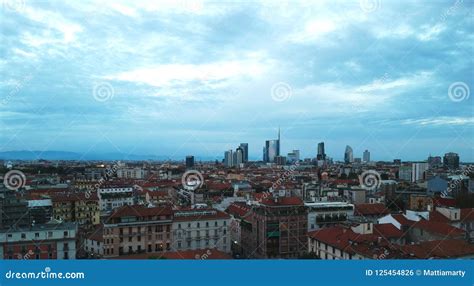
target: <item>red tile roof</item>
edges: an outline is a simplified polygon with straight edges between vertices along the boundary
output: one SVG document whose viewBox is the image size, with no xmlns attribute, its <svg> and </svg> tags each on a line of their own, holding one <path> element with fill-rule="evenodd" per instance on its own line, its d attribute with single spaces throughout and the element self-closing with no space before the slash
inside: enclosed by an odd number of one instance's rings
<svg viewBox="0 0 474 286">
<path fill-rule="evenodd" d="M 461 221 L 465 222 L 474 221 L 474 208 L 463 208 L 465 209 L 461 209 Z"/>
<path fill-rule="evenodd" d="M 151 207 L 149 208 L 145 206 L 139 205 L 135 205 L 131 206 L 129 205 L 125 205 L 115 210 L 109 218 L 115 218 L 133 216 L 138 217 L 161 216 L 171 216 L 173 213 L 171 207 Z"/>
<path fill-rule="evenodd" d="M 420 221 L 414 223 L 413 226 L 415 228 L 419 228 L 431 233 L 435 233 L 447 236 L 453 236 L 455 237 L 464 235 L 465 231 L 461 229 L 452 226 L 447 223 L 428 221 L 424 220 L 420 220 Z"/>
<path fill-rule="evenodd" d="M 230 214 L 240 218 L 244 217 L 250 212 L 251 208 L 245 203 L 233 203 L 229 205 L 229 206 L 226 210 L 226 212 Z"/>
<path fill-rule="evenodd" d="M 402 251 L 415 257 L 419 259 L 438 258 L 454 258 L 466 256 L 474 255 L 474 245 L 469 243 L 464 240 L 447 239 L 445 240 L 438 240 L 421 242 L 421 243 L 413 245 L 407 245 L 401 246 Z"/>
<path fill-rule="evenodd" d="M 186 210 L 175 210 L 174 213 L 174 221 L 182 222 L 185 221 L 209 220 L 224 219 L 229 219 L 230 217 L 227 213 L 214 209 L 190 209 Z M 181 214 L 187 214 L 185 215 L 179 215 Z"/>
<path fill-rule="evenodd" d="M 354 215 L 357 216 L 382 216 L 390 213 L 389 209 L 383 204 L 381 203 L 376 203 L 372 204 L 367 203 L 363 204 L 356 204 L 355 207 Z"/>
<path fill-rule="evenodd" d="M 404 233 L 400 230 L 390 223 L 385 223 L 387 224 L 375 224 L 374 227 L 374 234 L 384 237 L 388 239 L 393 238 L 400 238 L 404 236 Z"/>
<path fill-rule="evenodd" d="M 276 202 L 274 198 L 267 198 L 262 200 L 261 203 L 268 206 L 301 206 L 303 205 L 303 201 L 300 198 L 296 197 L 279 197 Z"/>
</svg>

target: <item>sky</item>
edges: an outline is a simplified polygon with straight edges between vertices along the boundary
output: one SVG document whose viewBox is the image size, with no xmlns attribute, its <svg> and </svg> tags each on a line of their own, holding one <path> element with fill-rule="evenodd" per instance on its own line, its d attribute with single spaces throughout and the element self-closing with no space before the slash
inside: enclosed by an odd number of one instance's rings
<svg viewBox="0 0 474 286">
<path fill-rule="evenodd" d="M 439 156 L 452 151 L 460 154 L 461 161 L 474 162 L 474 64 L 474 1 L 264 1 L 96 1 L 3 0 L 0 18 L 0 151 L 25 150 L 57 150 L 83 153 L 119 153 L 164 155 L 178 158 L 190 154 L 200 157 L 222 158 L 225 150 L 234 149 L 242 142 L 249 143 L 250 158 L 261 159 L 265 140 L 275 139 L 281 127 L 281 150 L 283 154 L 299 148 L 302 157 L 316 157 L 318 142 L 324 141 L 328 156 L 342 160 L 346 144 L 354 148 L 354 157 L 360 157 L 367 148 L 373 160 L 425 160 L 430 154 Z"/>
</svg>

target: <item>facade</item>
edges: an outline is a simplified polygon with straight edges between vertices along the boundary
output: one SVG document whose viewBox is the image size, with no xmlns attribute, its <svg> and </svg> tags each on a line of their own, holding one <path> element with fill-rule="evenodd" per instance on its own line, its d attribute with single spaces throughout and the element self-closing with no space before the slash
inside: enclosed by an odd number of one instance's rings
<svg viewBox="0 0 474 286">
<path fill-rule="evenodd" d="M 49 222 L 51 223 L 37 225 L 30 227 L 13 229 L 0 231 L 0 257 L 3 259 L 76 259 L 76 245 L 77 223 L 67 223 Z"/>
<path fill-rule="evenodd" d="M 229 150 L 225 152 L 224 157 L 224 165 L 227 167 L 232 167 L 234 165 L 233 160 L 234 159 L 233 156 L 233 151 L 231 150 Z"/>
<path fill-rule="evenodd" d="M 402 181 L 411 182 L 412 180 L 412 166 L 400 166 L 399 169 L 399 180 Z"/>
<path fill-rule="evenodd" d="M 351 163 L 354 161 L 353 156 L 353 149 L 349 146 L 347 145 L 345 150 L 344 157 L 344 161 L 346 164 Z"/>
<path fill-rule="evenodd" d="M 125 205 L 134 205 L 134 198 L 133 187 L 129 186 L 105 186 L 98 189 L 99 205 L 101 212 L 106 213 L 110 212 L 115 209 L 121 207 Z"/>
<path fill-rule="evenodd" d="M 279 156 L 279 140 L 267 140 L 266 143 L 265 147 L 266 155 L 265 154 L 266 161 L 264 162 L 270 163 L 274 163 L 277 156 Z"/>
<path fill-rule="evenodd" d="M 412 166 L 412 174 L 411 178 L 414 183 L 422 181 L 425 179 L 425 173 L 429 168 L 429 164 L 425 162 L 421 162 L 417 163 L 413 163 Z"/>
<path fill-rule="evenodd" d="M 79 193 L 66 193 L 68 194 L 59 193 L 53 194 L 51 197 L 53 208 L 53 219 L 69 222 L 77 222 L 79 226 L 88 227 L 100 224 L 100 214 L 99 201 L 97 197 L 93 192 L 89 198 L 84 192 Z"/>
<path fill-rule="evenodd" d="M 194 167 L 194 156 L 186 156 L 186 169 L 190 169 Z"/>
<path fill-rule="evenodd" d="M 307 249 L 306 237 L 307 229 L 307 214 L 303 202 L 298 197 L 272 197 L 264 200 L 256 205 L 252 206 L 251 210 L 247 216 L 241 219 L 241 246 L 243 256 L 249 258 L 296 258 L 306 253 Z"/>
<path fill-rule="evenodd" d="M 363 154 L 363 161 L 366 162 L 370 162 L 370 152 L 367 150 L 365 150 Z"/>
<path fill-rule="evenodd" d="M 171 250 L 172 238 L 171 228 L 172 224 L 173 213 L 170 207 L 154 207 L 148 208 L 144 206 L 137 205 L 133 206 L 126 205 L 112 212 L 109 218 L 103 225 L 103 257 L 110 257 L 142 253 L 160 253 Z"/>
<path fill-rule="evenodd" d="M 16 192 L 5 188 L 3 188 L 3 183 L 0 188 L 0 219 L 0 229 L 7 229 L 13 227 L 26 227 L 30 225 L 30 220 L 28 214 L 28 202 L 25 200 L 17 197 Z"/>
<path fill-rule="evenodd" d="M 117 170 L 117 176 L 118 178 L 131 179 L 144 179 L 146 176 L 147 172 L 141 168 L 137 167 L 135 168 L 121 168 Z"/>
<path fill-rule="evenodd" d="M 318 161 L 325 160 L 326 158 L 324 142 L 320 142 L 319 144 L 318 142 L 317 159 Z"/>
<path fill-rule="evenodd" d="M 313 231 L 325 227 L 330 226 L 344 222 L 350 217 L 354 216 L 354 205 L 343 202 L 316 202 L 314 203 L 306 203 L 304 204 L 308 211 L 307 219 L 308 221 L 308 231 Z"/>
<path fill-rule="evenodd" d="M 244 163 L 248 162 L 248 153 L 249 155 L 248 147 L 248 143 L 240 143 L 240 148 L 244 149 L 243 150 L 243 161 Z"/>
<path fill-rule="evenodd" d="M 227 253 L 231 253 L 231 246 L 232 242 L 230 238 L 230 233 L 231 219 L 229 215 L 221 211 L 213 209 L 188 209 L 174 211 L 174 215 L 172 227 L 173 241 L 173 249 L 179 251 L 187 250 L 210 249 L 215 249 Z"/>
<path fill-rule="evenodd" d="M 459 169 L 459 165 L 460 159 L 458 154 L 457 153 L 449 152 L 451 153 L 446 153 L 443 158 L 443 164 L 446 168 L 451 169 Z"/>
<path fill-rule="evenodd" d="M 28 200 L 28 211 L 31 223 L 40 224 L 46 223 L 52 219 L 53 215 L 53 210 L 52 203 L 51 199 L 38 199 L 36 200 Z"/>
</svg>

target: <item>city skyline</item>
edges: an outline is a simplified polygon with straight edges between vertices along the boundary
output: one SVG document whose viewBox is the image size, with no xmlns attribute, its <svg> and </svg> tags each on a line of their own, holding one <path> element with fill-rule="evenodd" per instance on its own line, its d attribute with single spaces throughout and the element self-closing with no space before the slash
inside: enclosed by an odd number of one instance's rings
<svg viewBox="0 0 474 286">
<path fill-rule="evenodd" d="M 242 141 L 249 143 L 249 158 L 261 158 L 261 145 L 274 134 L 276 126 L 281 126 L 284 139 L 280 152 L 285 154 L 299 148 L 302 158 L 315 156 L 318 142 L 325 141 L 327 155 L 341 160 L 345 145 L 350 145 L 359 158 L 367 148 L 374 160 L 420 160 L 431 154 L 458 153 L 463 161 L 474 162 L 474 123 L 471 91 L 473 87 L 472 56 L 472 2 L 446 3 L 385 3 L 369 11 L 356 2 L 319 1 L 315 3 L 301 2 L 283 6 L 266 2 L 229 5 L 209 2 L 169 1 L 154 3 L 57 3 L 29 1 L 24 6 L 2 9 L 2 40 L 0 66 L 4 72 L 0 84 L 0 124 L 4 131 L 0 137 L 0 151 L 29 150 L 55 150 L 81 153 L 123 153 L 183 157 L 188 154 L 204 157 L 222 157 L 222 153 Z"/>
</svg>

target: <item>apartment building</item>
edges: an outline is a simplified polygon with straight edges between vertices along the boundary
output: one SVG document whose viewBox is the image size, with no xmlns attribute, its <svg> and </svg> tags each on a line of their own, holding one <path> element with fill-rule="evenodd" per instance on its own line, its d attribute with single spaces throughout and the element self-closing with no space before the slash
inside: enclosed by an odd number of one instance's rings
<svg viewBox="0 0 474 286">
<path fill-rule="evenodd" d="M 227 253 L 231 253 L 231 243 L 230 234 L 231 218 L 227 213 L 214 209 L 203 208 L 205 209 L 185 209 L 174 211 L 174 216 L 172 228 L 173 236 L 173 249 L 180 251 L 185 250 L 210 249 L 215 249 Z"/>
<path fill-rule="evenodd" d="M 76 223 L 53 221 L 45 224 L 40 224 L 29 227 L 9 229 L 0 231 L 0 257 L 3 259 L 76 259 L 76 237 L 78 228 Z"/>
<path fill-rule="evenodd" d="M 173 210 L 169 207 L 148 207 L 140 205 L 124 205 L 113 212 L 103 225 L 103 253 L 104 257 L 110 257 L 142 253 L 160 253 L 172 250 L 172 233 L 171 229 L 173 221 Z"/>
</svg>

